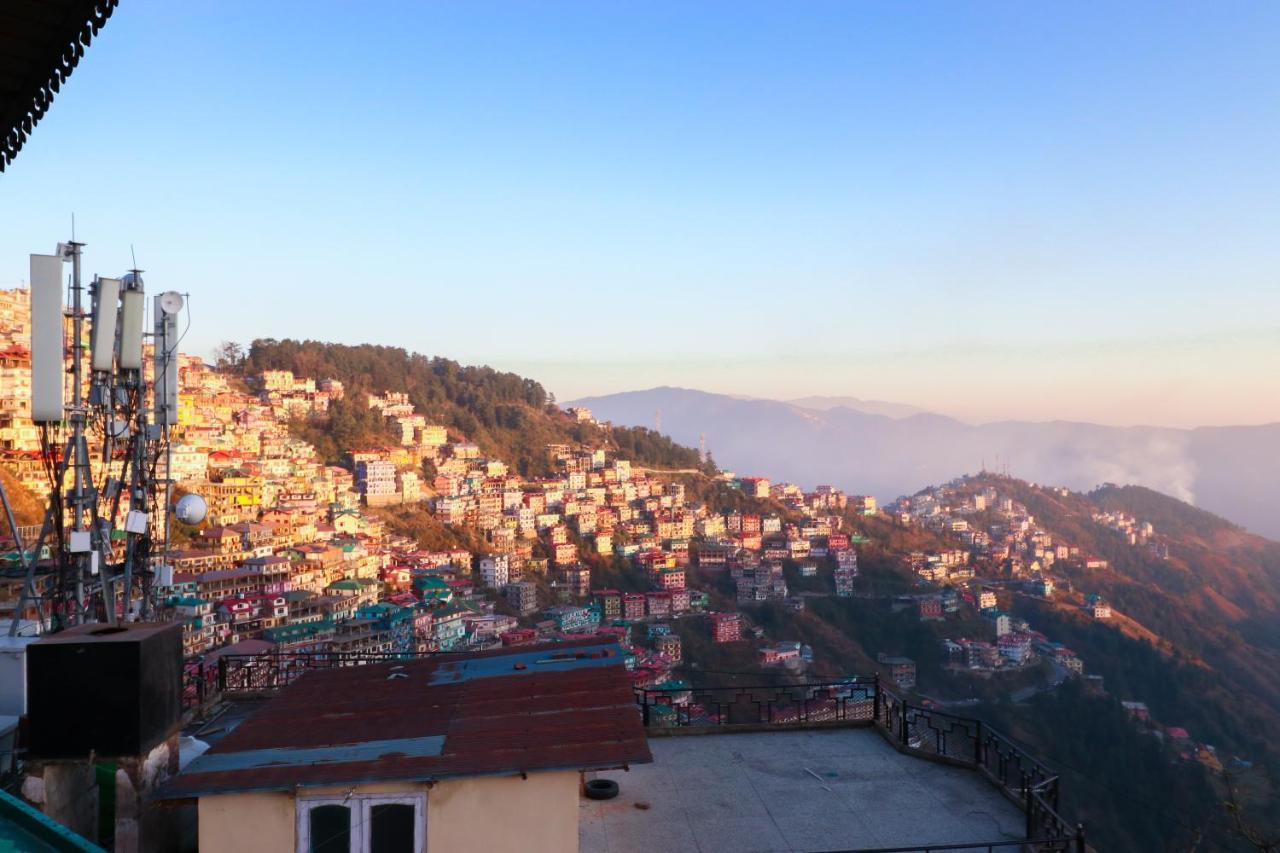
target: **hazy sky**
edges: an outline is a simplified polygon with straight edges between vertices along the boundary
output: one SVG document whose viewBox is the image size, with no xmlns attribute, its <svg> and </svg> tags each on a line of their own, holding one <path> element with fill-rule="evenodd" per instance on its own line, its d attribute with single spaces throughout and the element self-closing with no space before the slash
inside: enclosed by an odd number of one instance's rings
<svg viewBox="0 0 1280 853">
<path fill-rule="evenodd" d="M 193 325 L 186 349 L 207 353 L 218 340 L 267 336 L 379 342 L 528 372 L 563 398 L 665 384 L 759 396 L 852 395 L 914 403 L 973 419 L 1061 417 L 1119 423 L 1204 424 L 1280 420 L 1280 3 L 557 3 L 183 3 L 125 0 L 0 183 L 0 284 L 23 281 L 28 251 L 51 251 L 75 211 L 89 269 L 113 275 L 128 267 L 132 243 L 150 288 L 189 291 Z"/>
</svg>

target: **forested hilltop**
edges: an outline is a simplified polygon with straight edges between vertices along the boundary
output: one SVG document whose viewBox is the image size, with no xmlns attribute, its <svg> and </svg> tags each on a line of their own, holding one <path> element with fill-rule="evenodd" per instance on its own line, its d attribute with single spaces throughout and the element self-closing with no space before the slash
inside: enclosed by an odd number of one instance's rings
<svg viewBox="0 0 1280 853">
<path fill-rule="evenodd" d="M 225 344 L 220 365 L 251 376 L 272 369 L 290 370 L 300 376 L 337 379 L 343 383 L 349 395 L 333 409 L 323 430 L 298 425 L 299 431 L 331 461 L 342 464 L 344 453 L 361 444 L 385 441 L 381 416 L 361 404 L 365 393 L 406 392 L 418 411 L 479 445 L 484 454 L 509 461 L 522 476 L 541 476 L 551 473 L 547 444 L 584 444 L 613 448 L 640 466 L 675 469 L 704 468 L 713 472 L 714 465 L 703 465 L 696 450 L 680 445 L 652 430 L 641 427 L 607 427 L 579 421 L 557 407 L 552 396 L 537 381 L 484 366 L 465 366 L 449 359 L 412 353 L 402 348 L 367 344 L 353 346 L 312 341 L 257 339 L 246 352 Z"/>
</svg>

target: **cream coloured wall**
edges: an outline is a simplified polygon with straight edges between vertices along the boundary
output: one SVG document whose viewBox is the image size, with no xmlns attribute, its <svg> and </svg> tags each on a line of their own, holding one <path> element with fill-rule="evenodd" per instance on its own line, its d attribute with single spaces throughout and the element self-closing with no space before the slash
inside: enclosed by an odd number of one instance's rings
<svg viewBox="0 0 1280 853">
<path fill-rule="evenodd" d="M 427 853 L 450 853 L 479 850 L 489 853 L 576 853 L 578 846 L 579 773 L 573 770 L 530 774 L 527 780 L 517 777 L 483 777 L 439 782 L 427 789 Z M 218 795 L 199 798 L 199 853 L 293 853 L 296 849 L 296 817 L 293 792 Z M 356 794 L 393 793 L 420 793 L 426 786 L 419 783 L 383 783 L 355 786 Z M 305 789 L 307 797 L 347 793 L 348 787 Z"/>
<path fill-rule="evenodd" d="M 440 782 L 428 794 L 428 853 L 465 853 L 470 850 L 491 853 L 575 853 L 578 849 L 578 818 L 580 775 L 575 771 L 531 773 L 527 780 L 517 777 L 486 777 Z"/>
<path fill-rule="evenodd" d="M 294 798 L 291 792 L 232 794 L 200 798 L 198 806 L 198 848 L 201 853 L 292 853 L 296 848 L 295 835 Z"/>
</svg>

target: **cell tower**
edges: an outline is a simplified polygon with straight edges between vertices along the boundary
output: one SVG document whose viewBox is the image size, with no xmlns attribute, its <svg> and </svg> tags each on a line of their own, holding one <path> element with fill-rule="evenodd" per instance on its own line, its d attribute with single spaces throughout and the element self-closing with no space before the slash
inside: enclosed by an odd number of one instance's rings
<svg viewBox="0 0 1280 853">
<path fill-rule="evenodd" d="M 662 416 L 661 409 L 657 409 L 655 412 L 655 431 L 661 434 L 662 430 Z"/>
<path fill-rule="evenodd" d="M 705 431 L 699 435 L 699 454 L 700 462 L 705 465 L 708 460 L 706 438 Z"/>
<path fill-rule="evenodd" d="M 167 575 L 170 483 L 169 427 L 176 423 L 177 383 L 177 317 L 185 302 L 175 291 L 156 296 L 153 333 L 154 417 L 149 410 L 144 355 L 145 292 L 140 270 L 131 270 L 120 278 L 95 277 L 89 287 L 90 309 L 85 312 L 81 265 L 83 243 L 60 243 L 54 255 L 31 254 L 32 419 L 40 429 L 41 457 L 50 476 L 50 499 L 35 542 L 23 543 L 6 495 L 0 494 L 26 579 L 9 633 L 15 636 L 29 607 L 34 610 L 41 631 L 52 631 L 87 622 L 144 619 L 150 614 L 153 582 L 158 572 Z M 70 263 L 70 307 L 63 305 L 64 267 Z M 162 546 L 156 555 L 152 533 L 163 528 Z M 85 344 L 85 320 L 90 320 L 87 348 Z M 65 392 L 68 376 L 71 388 L 69 403 Z"/>
</svg>

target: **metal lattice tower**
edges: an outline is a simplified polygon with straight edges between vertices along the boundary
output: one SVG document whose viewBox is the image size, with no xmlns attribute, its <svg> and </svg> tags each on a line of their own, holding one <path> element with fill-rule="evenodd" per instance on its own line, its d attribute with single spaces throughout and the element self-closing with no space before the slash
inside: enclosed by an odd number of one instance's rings
<svg viewBox="0 0 1280 853">
<path fill-rule="evenodd" d="M 49 262 L 70 261 L 70 304 L 60 321 L 71 330 L 70 365 L 51 372 L 47 364 L 38 379 L 33 361 L 33 402 L 40 386 L 61 385 L 66 374 L 73 384 L 70 403 L 60 403 L 62 387 L 54 388 L 53 403 L 44 398 L 40 416 L 43 454 L 51 477 L 49 502 L 35 542 L 23 543 L 5 495 L 0 495 L 14 537 L 25 581 L 9 634 L 15 635 L 28 608 L 33 608 L 42 630 L 53 631 L 83 622 L 104 621 L 110 624 L 149 616 L 155 568 L 168 555 L 169 431 L 176 405 L 176 315 L 184 301 L 175 292 L 157 298 L 155 333 L 144 332 L 145 298 L 140 270 L 132 270 L 120 279 L 95 278 L 90 288 L 92 312 L 84 311 L 81 277 L 81 242 L 59 244 L 59 256 L 32 256 L 33 270 L 39 259 L 48 285 Z M 145 337 L 153 338 L 156 374 L 165 399 L 156 401 L 155 418 L 152 422 L 143 355 Z M 61 339 L 47 312 L 38 323 L 33 309 L 32 334 Z M 93 317 L 93 339 L 86 359 L 85 319 Z M 153 531 L 164 530 L 158 555 L 153 557 Z M 101 456 L 91 456 L 89 432 Z M 46 542 L 51 549 L 48 562 L 41 559 Z"/>
</svg>

